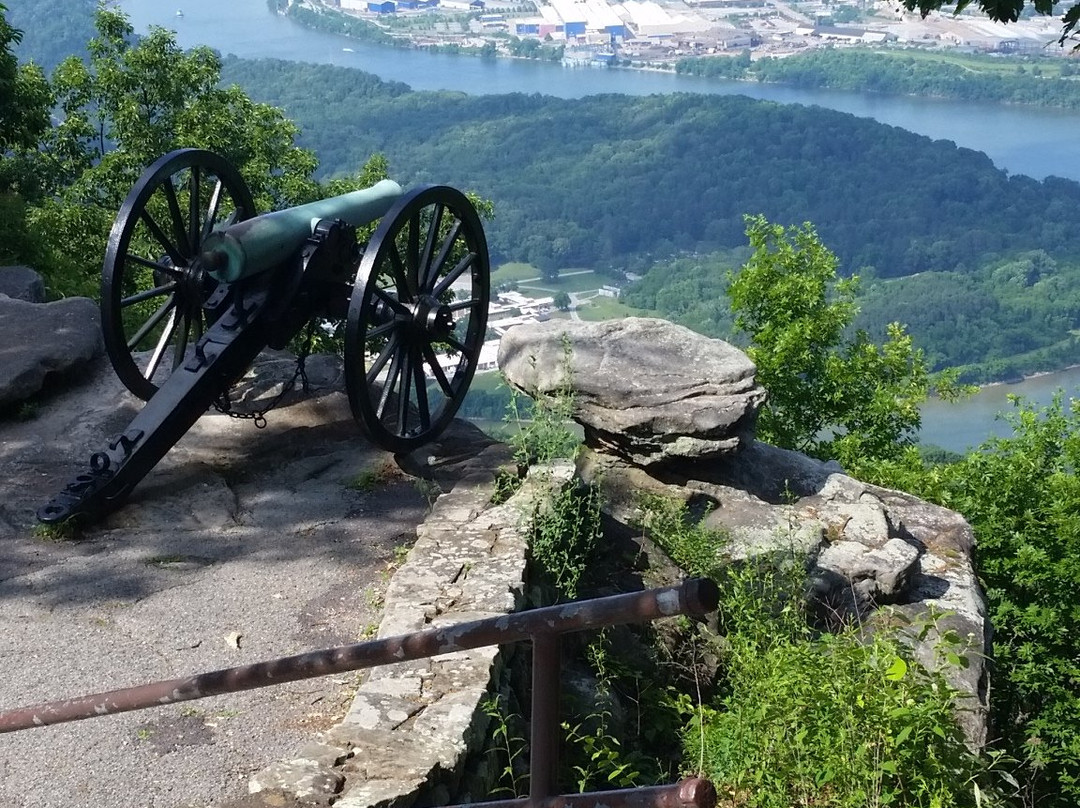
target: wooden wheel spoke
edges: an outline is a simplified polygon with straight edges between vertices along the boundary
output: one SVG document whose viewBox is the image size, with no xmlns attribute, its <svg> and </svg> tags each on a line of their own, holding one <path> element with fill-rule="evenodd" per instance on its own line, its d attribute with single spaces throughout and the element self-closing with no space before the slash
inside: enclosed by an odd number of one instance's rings
<svg viewBox="0 0 1080 808">
<path fill-rule="evenodd" d="M 169 297 L 158 309 L 138 330 L 127 342 L 127 346 L 128 350 L 133 350 L 169 313 L 175 309 L 176 303 L 175 298 Z"/>
<path fill-rule="evenodd" d="M 445 207 L 441 204 L 436 204 L 433 210 L 423 252 L 420 258 L 419 265 L 421 269 L 420 278 L 420 293 L 430 292 L 437 275 L 437 270 L 441 263 L 432 261 L 436 242 L 441 225 Z"/>
<path fill-rule="evenodd" d="M 377 287 L 372 290 L 373 294 L 393 309 L 398 314 L 405 316 L 410 316 L 410 310 L 396 298 L 383 289 Z"/>
<path fill-rule="evenodd" d="M 451 335 L 442 340 L 458 351 L 470 361 L 470 363 L 474 361 L 476 357 L 476 353 L 472 351 L 463 343 Z"/>
<path fill-rule="evenodd" d="M 191 319 L 188 313 L 182 314 L 182 325 L 179 331 L 177 340 L 174 346 L 172 368 L 173 372 L 177 369 L 183 361 L 187 349 L 189 333 L 191 326 Z"/>
<path fill-rule="evenodd" d="M 184 220 L 179 204 L 172 178 L 170 178 L 163 183 L 161 187 L 166 198 L 168 205 L 173 235 L 180 253 L 187 258 L 193 256 L 193 249 L 188 237 L 189 229 Z"/>
<path fill-rule="evenodd" d="M 398 345 L 392 355 L 390 366 L 380 397 L 376 411 L 376 415 L 378 419 L 382 420 L 384 416 L 387 404 L 401 374 L 403 346 Z"/>
<path fill-rule="evenodd" d="M 446 264 L 449 258 L 450 253 L 459 236 L 462 225 L 461 220 L 456 220 L 446 237 L 441 244 L 439 253 L 432 266 L 430 277 L 430 286 L 434 287 L 440 271 Z M 443 292 L 435 292 L 433 288 L 432 294 L 438 298 Z"/>
<path fill-rule="evenodd" d="M 130 253 L 125 253 L 124 258 L 125 261 L 130 261 L 141 266 L 168 274 L 172 277 L 177 278 L 181 277 L 181 271 L 175 267 L 168 264 L 152 261 Z"/>
<path fill-rule="evenodd" d="M 448 399 L 452 399 L 454 396 L 453 388 L 448 380 L 435 352 L 430 343 L 425 343 L 423 347 L 425 357 L 434 377 L 443 393 Z"/>
<path fill-rule="evenodd" d="M 396 329 L 398 325 L 398 321 L 395 319 L 383 323 L 376 327 L 369 330 L 367 336 L 369 340 L 375 338 L 381 337 L 383 335 Z"/>
<path fill-rule="evenodd" d="M 419 348 L 414 347 L 411 352 L 413 376 L 413 382 L 415 389 L 420 430 L 427 430 L 430 426 L 431 422 L 430 409 L 428 400 L 426 380 L 424 372 L 424 364 L 421 357 L 421 352 Z"/>
<path fill-rule="evenodd" d="M 193 166 L 190 171 L 189 186 L 189 200 L 188 235 L 193 257 L 197 254 L 203 240 L 201 236 L 201 174 L 198 166 Z"/>
<path fill-rule="evenodd" d="M 432 293 L 433 297 L 440 298 L 461 275 L 468 269 L 472 267 L 477 257 L 476 252 L 469 252 L 441 281 Z"/>
<path fill-rule="evenodd" d="M 408 430 L 408 413 L 411 396 L 411 389 L 413 380 L 411 356 L 412 350 L 411 346 L 406 345 L 401 352 L 402 362 L 401 372 L 399 373 L 400 387 L 398 391 L 397 410 L 397 430 L 400 435 L 406 434 Z"/>
<path fill-rule="evenodd" d="M 169 343 L 177 325 L 176 311 L 175 307 L 170 313 L 169 320 L 163 332 L 156 345 L 147 368 L 145 375 L 145 379 L 151 379 L 158 369 L 166 347 Z"/>
<path fill-rule="evenodd" d="M 399 340 L 398 334 L 394 333 L 384 346 L 379 356 L 368 371 L 366 375 L 366 380 L 369 388 L 373 385 L 377 377 L 396 350 Z"/>
<path fill-rule="evenodd" d="M 411 291 L 414 296 L 420 294 L 420 267 L 419 263 L 420 255 L 419 239 L 420 235 L 420 211 L 416 210 L 410 218 L 408 226 L 407 241 L 405 260 L 408 273 L 408 278 L 411 284 Z"/>
<path fill-rule="evenodd" d="M 146 300 L 173 292 L 177 287 L 177 283 L 173 282 L 165 285 L 146 290 L 124 298 L 120 301 L 121 307 L 126 307 Z"/>
<path fill-rule="evenodd" d="M 138 214 L 150 231 L 156 241 L 163 247 L 175 266 L 181 267 L 186 265 L 186 260 L 176 246 L 172 243 L 145 208 Z"/>
<path fill-rule="evenodd" d="M 397 249 L 396 244 L 391 244 L 388 254 L 391 271 L 395 287 L 399 293 L 399 297 L 403 296 L 408 300 L 414 299 L 415 295 L 415 291 L 410 287 L 407 270 Z"/>
<path fill-rule="evenodd" d="M 206 216 L 203 222 L 200 243 L 204 242 L 213 230 L 217 220 L 223 187 L 223 181 L 219 178 L 215 184 L 214 188 L 211 194 Z"/>
</svg>

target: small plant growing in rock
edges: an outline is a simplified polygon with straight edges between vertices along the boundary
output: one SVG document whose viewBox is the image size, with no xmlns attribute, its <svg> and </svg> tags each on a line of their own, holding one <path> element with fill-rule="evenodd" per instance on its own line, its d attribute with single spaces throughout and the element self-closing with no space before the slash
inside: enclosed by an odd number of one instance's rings
<svg viewBox="0 0 1080 808">
<path fill-rule="evenodd" d="M 386 459 L 361 471 L 346 481 L 346 487 L 352 490 L 364 493 L 369 493 L 401 476 L 401 472 L 391 460 Z"/>
<path fill-rule="evenodd" d="M 61 522 L 48 524 L 42 523 L 35 526 L 33 530 L 33 534 L 36 538 L 48 541 L 68 541 L 77 540 L 80 536 L 80 532 L 79 527 L 76 521 L 72 519 L 68 519 Z"/>
<path fill-rule="evenodd" d="M 596 488 L 579 484 L 571 484 L 558 492 L 550 502 L 536 508 L 531 526 L 530 557 L 535 575 L 530 577 L 541 581 L 538 589 L 553 592 L 555 600 L 572 600 L 578 598 L 582 579 L 598 551 L 602 537 L 600 493 Z M 541 594 L 539 600 L 549 600 L 549 595 Z"/>
<path fill-rule="evenodd" d="M 485 751 L 496 761 L 497 773 L 490 797 L 502 796 L 515 798 L 527 795 L 529 788 L 529 774 L 527 769 L 529 745 L 523 734 L 525 721 L 521 715 L 508 709 L 502 695 L 496 694 L 485 698 L 480 705 L 482 711 L 491 721 L 490 736 L 493 744 Z"/>
<path fill-rule="evenodd" d="M 580 439 L 568 425 L 575 410 L 575 396 L 573 382 L 573 350 L 568 336 L 564 335 L 562 341 L 563 356 L 560 364 L 562 373 L 560 382 L 552 394 L 540 396 L 525 413 L 519 407 L 520 395 L 512 391 L 507 420 L 515 423 L 520 427 L 511 442 L 515 452 L 515 458 L 520 466 L 549 462 L 556 459 L 574 457 L 580 444 Z"/>
<path fill-rule="evenodd" d="M 697 520 L 692 519 L 686 502 L 647 493 L 639 498 L 638 505 L 641 512 L 640 526 L 681 569 L 693 576 L 715 577 L 720 569 L 720 550 L 727 544 L 730 537 L 723 531 L 706 528 Z"/>
</svg>

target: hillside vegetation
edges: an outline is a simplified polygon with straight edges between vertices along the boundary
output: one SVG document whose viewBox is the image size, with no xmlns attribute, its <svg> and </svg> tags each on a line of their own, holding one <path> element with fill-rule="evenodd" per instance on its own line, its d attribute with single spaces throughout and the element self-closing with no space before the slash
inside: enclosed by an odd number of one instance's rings
<svg viewBox="0 0 1080 808">
<path fill-rule="evenodd" d="M 760 213 L 782 223 L 814 222 L 847 271 L 870 266 L 879 277 L 896 277 L 928 270 L 972 269 L 983 255 L 1042 247 L 1059 254 L 1076 251 L 1080 238 L 1068 225 L 1069 212 L 1080 202 L 1080 184 L 1061 180 L 1038 181 L 997 170 L 985 155 L 843 113 L 732 96 L 673 95 L 636 97 L 610 95 L 567 100 L 535 95 L 470 96 L 448 92 L 413 92 L 336 67 L 228 60 L 223 76 L 242 85 L 256 99 L 282 107 L 304 132 L 300 141 L 320 154 L 322 172 L 344 171 L 377 150 L 387 155 L 392 171 L 406 181 L 444 182 L 479 190 L 494 201 L 499 213 L 490 230 L 496 260 L 526 260 L 542 268 L 573 265 L 642 266 L 652 257 L 742 245 L 744 213 Z"/>
<path fill-rule="evenodd" d="M 748 53 L 734 58 L 692 58 L 676 63 L 677 72 L 701 76 L 786 84 L 795 86 L 936 97 L 969 101 L 1080 109 L 1080 98 L 1075 81 L 1076 69 L 1071 60 L 1032 57 L 1003 59 L 995 56 L 962 55 L 945 50 L 868 50 L 846 48 L 842 49 L 819 49 L 785 58 L 768 57 L 751 63 Z"/>
</svg>

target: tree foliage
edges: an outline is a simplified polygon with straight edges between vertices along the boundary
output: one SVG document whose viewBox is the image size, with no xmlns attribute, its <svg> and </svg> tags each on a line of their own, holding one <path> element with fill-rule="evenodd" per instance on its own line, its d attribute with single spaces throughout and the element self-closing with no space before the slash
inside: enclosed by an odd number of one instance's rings
<svg viewBox="0 0 1080 808">
<path fill-rule="evenodd" d="M 27 167 L 25 153 L 33 149 L 50 124 L 49 113 L 52 102 L 51 91 L 42 71 L 32 64 L 20 64 L 13 52 L 23 33 L 7 21 L 5 7 L 0 3 L 0 264 L 24 259 L 33 254 L 33 245 L 26 233 L 26 196 L 33 196 L 37 188 Z"/>
<path fill-rule="evenodd" d="M 12 50 L 22 40 L 22 32 L 9 24 L 6 18 L 6 7 L 0 3 L 0 156 L 12 149 L 32 147 L 48 128 L 51 99 L 48 84 L 42 71 L 33 64 L 19 64 Z"/>
<path fill-rule="evenodd" d="M 971 522 L 976 538 L 976 558 L 994 629 L 995 672 L 990 702 L 993 727 L 1006 751 L 1021 762 L 1022 804 L 1058 808 L 1072 808 L 1080 803 L 1080 522 L 1080 402 L 1058 395 L 1049 407 L 1038 409 L 1015 398 L 1009 420 L 1014 432 L 1011 437 L 992 440 L 960 461 L 926 467 L 913 450 L 896 461 L 865 469 L 876 482 L 909 491 L 962 513 Z"/>
<path fill-rule="evenodd" d="M 976 0 L 975 5 L 991 19 L 998 22 L 1017 22 L 1025 9 L 1033 9 L 1037 14 L 1050 15 L 1055 13 L 1056 0 Z M 902 0 L 903 7 L 910 11 L 918 10 L 925 18 L 931 11 L 952 8 L 958 14 L 972 4 L 972 0 Z M 1063 44 L 1072 37 L 1075 28 L 1080 18 L 1080 5 L 1074 4 L 1061 16 L 1062 26 L 1059 44 Z"/>
<path fill-rule="evenodd" d="M 846 463 L 867 457 L 889 457 L 914 442 L 920 422 L 920 406 L 931 390 L 931 381 L 922 353 L 914 348 L 910 337 L 898 323 L 889 325 L 885 343 L 878 347 L 864 330 L 848 333 L 857 311 L 854 301 L 858 278 L 838 279 L 838 259 L 822 243 L 810 224 L 788 230 L 759 216 L 746 217 L 747 233 L 753 253 L 744 268 L 732 278 L 729 291 L 736 327 L 749 337 L 748 354 L 757 366 L 757 378 L 770 394 L 768 402 L 759 415 L 758 436 L 765 441 L 823 458 L 836 458 Z"/>
<path fill-rule="evenodd" d="M 182 147 L 206 147 L 225 156 L 238 167 L 250 186 L 260 209 L 271 209 L 312 199 L 320 192 L 313 175 L 318 163 L 313 153 L 294 144 L 299 129 L 276 108 L 254 102 L 238 87 L 220 87 L 221 59 L 210 48 L 180 49 L 173 33 L 154 26 L 147 35 L 138 39 L 124 14 L 100 6 L 95 16 L 96 36 L 89 42 L 87 61 L 73 56 L 61 62 L 51 78 L 61 120 L 46 131 L 34 161 L 49 196 L 28 214 L 35 241 L 43 246 L 43 268 L 54 288 L 69 293 L 92 293 L 112 219 L 144 168 L 166 152 Z"/>
</svg>

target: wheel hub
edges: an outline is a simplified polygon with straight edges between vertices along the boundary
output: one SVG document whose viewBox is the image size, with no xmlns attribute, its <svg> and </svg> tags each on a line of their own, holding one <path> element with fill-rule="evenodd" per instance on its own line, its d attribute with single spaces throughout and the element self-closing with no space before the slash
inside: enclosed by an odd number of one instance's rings
<svg viewBox="0 0 1080 808">
<path fill-rule="evenodd" d="M 435 341 L 448 339 L 454 328 L 454 319 L 449 307 L 430 295 L 423 295 L 418 300 L 413 309 L 412 323 L 415 329 L 425 334 L 431 340 Z"/>
<path fill-rule="evenodd" d="M 176 267 L 168 256 L 161 256 L 158 263 L 162 265 L 173 267 L 177 273 L 171 274 L 161 270 L 154 270 L 155 283 L 160 286 L 172 281 L 176 283 L 175 298 L 179 310 L 192 315 L 199 311 L 213 288 L 213 280 L 202 267 L 202 262 L 197 259 L 184 266 Z"/>
</svg>

